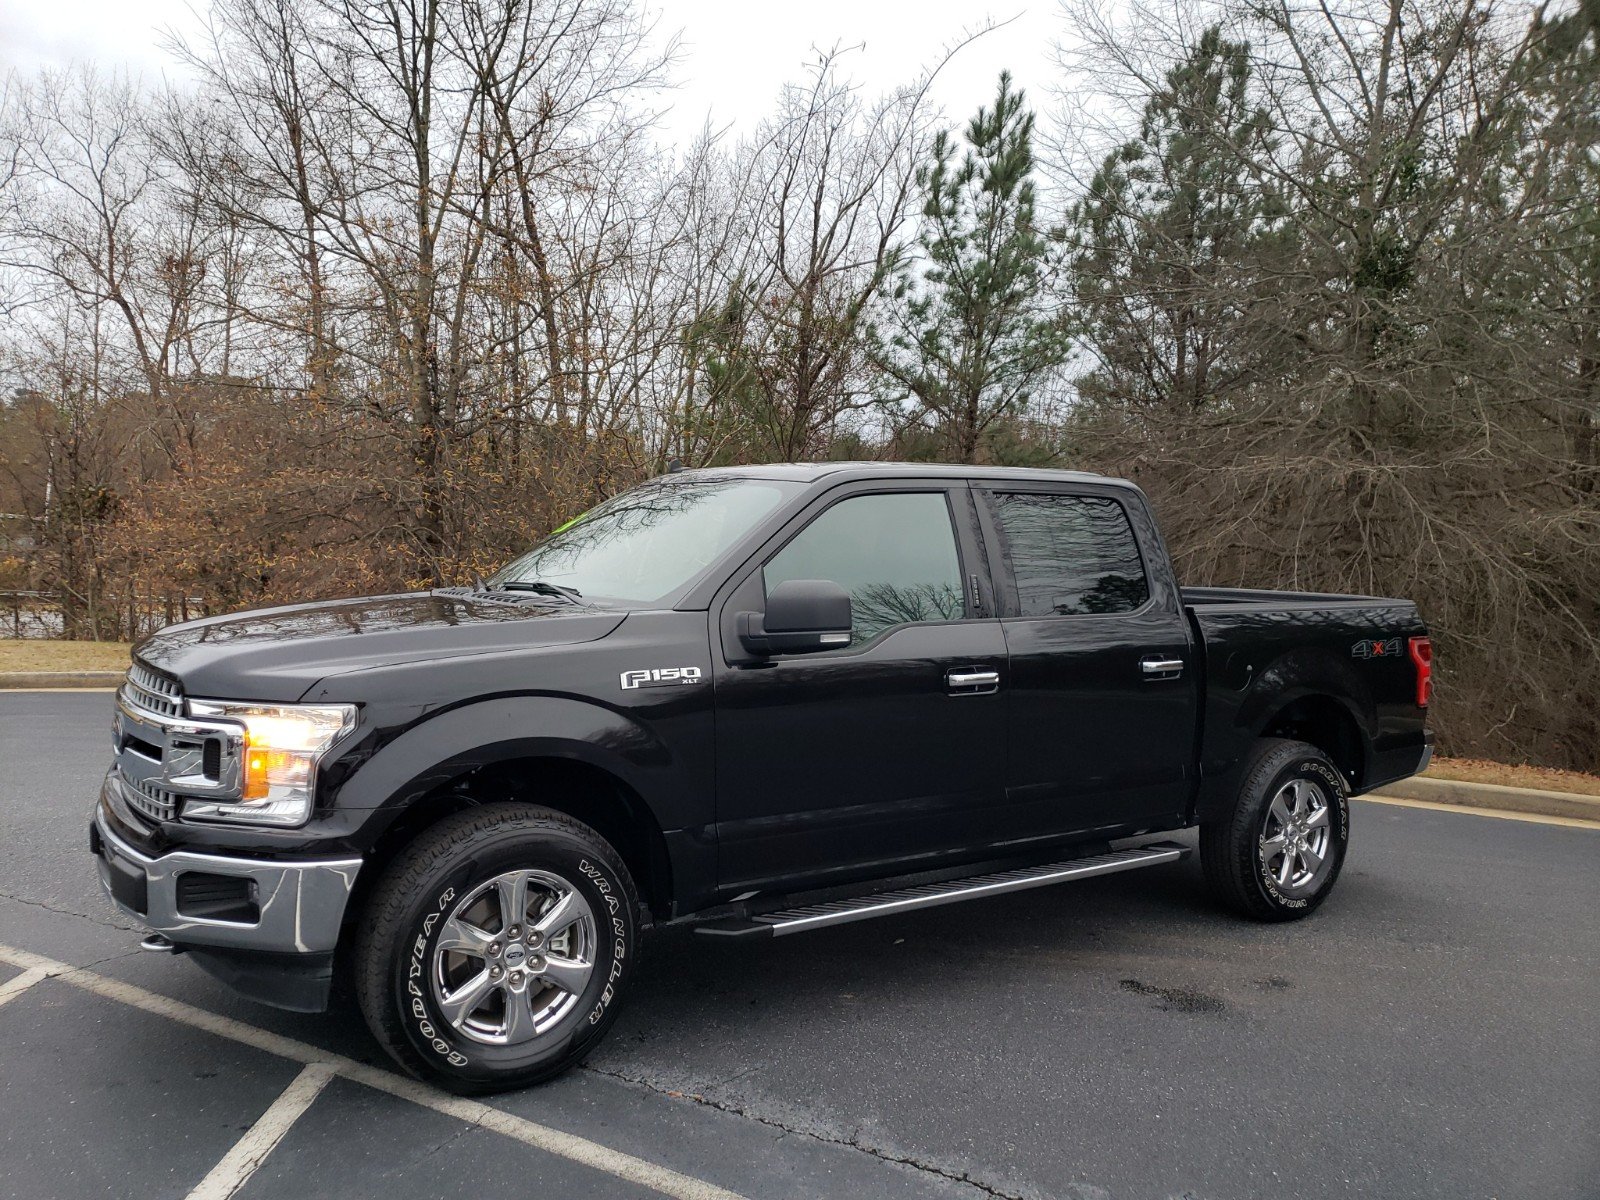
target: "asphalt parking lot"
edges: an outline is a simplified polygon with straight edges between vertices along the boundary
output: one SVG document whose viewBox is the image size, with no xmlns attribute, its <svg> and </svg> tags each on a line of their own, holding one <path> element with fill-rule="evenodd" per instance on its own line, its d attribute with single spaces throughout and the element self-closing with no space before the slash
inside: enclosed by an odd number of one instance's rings
<svg viewBox="0 0 1600 1200">
<path fill-rule="evenodd" d="M 1226 1198 L 1305 1197 L 1597 1198 L 1600 1180 L 1600 830 L 1357 802 L 1351 856 L 1338 891 L 1311 921 L 1279 928 L 1243 924 L 1208 905 L 1193 862 L 749 945 L 664 933 L 649 940 L 639 986 L 609 1040 L 584 1067 L 547 1086 L 477 1105 L 395 1076 L 352 1010 L 302 1017 L 241 1002 L 184 960 L 137 952 L 137 932 L 101 899 L 86 845 L 86 812 L 108 755 L 109 693 L 0 693 L 0 1170 L 0 1197 L 283 1197 L 585 1196 Z"/>
</svg>

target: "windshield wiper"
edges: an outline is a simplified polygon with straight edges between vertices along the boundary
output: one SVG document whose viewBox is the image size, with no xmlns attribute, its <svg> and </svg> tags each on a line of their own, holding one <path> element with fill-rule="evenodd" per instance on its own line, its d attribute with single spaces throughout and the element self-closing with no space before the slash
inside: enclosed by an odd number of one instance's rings
<svg viewBox="0 0 1600 1200">
<path fill-rule="evenodd" d="M 582 600 L 582 594 L 579 590 L 543 580 L 513 580 L 498 585 L 498 590 L 531 592 L 558 597 L 575 603 Z"/>
</svg>

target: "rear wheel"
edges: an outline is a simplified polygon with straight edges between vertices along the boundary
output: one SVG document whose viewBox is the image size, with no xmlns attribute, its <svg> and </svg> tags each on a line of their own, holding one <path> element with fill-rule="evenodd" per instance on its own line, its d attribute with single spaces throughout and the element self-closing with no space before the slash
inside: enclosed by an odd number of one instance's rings
<svg viewBox="0 0 1600 1200">
<path fill-rule="evenodd" d="M 594 830 L 563 814 L 527 805 L 488 805 L 452 816 L 426 832 L 390 865 L 369 901 L 355 955 L 357 993 L 363 1013 L 377 1040 L 407 1071 L 467 1094 L 518 1087 L 548 1079 L 580 1061 L 608 1029 L 634 960 L 638 904 L 633 882 L 613 849 Z"/>
<path fill-rule="evenodd" d="M 1201 852 L 1206 875 L 1212 890 L 1233 909 L 1260 920 L 1281 921 L 1305 917 L 1323 902 L 1338 878 L 1348 843 L 1349 813 L 1345 781 L 1323 752 L 1303 742 L 1262 738 L 1245 763 L 1233 812 L 1201 826 Z"/>
</svg>

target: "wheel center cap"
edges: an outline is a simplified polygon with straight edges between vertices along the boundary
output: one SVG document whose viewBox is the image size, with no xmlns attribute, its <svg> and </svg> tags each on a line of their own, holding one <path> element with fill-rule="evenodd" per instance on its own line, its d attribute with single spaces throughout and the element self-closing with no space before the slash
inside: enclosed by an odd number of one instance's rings
<svg viewBox="0 0 1600 1200">
<path fill-rule="evenodd" d="M 524 947 L 517 943 L 512 943 L 506 947 L 504 954 L 504 960 L 509 967 L 522 967 L 526 954 Z"/>
</svg>

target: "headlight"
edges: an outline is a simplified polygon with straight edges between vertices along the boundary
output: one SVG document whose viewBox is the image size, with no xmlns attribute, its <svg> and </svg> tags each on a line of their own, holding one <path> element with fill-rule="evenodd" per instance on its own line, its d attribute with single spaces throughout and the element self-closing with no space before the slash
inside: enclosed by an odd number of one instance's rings
<svg viewBox="0 0 1600 1200">
<path fill-rule="evenodd" d="M 317 765 L 334 744 L 356 727 L 356 710 L 354 705 L 275 705 L 189 700 L 191 716 L 235 721 L 244 728 L 240 757 L 241 797 L 236 801 L 188 800 L 184 808 L 184 818 L 243 822 L 295 827 L 309 819 L 313 800 Z"/>
</svg>

